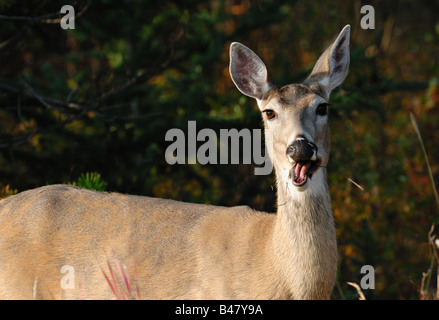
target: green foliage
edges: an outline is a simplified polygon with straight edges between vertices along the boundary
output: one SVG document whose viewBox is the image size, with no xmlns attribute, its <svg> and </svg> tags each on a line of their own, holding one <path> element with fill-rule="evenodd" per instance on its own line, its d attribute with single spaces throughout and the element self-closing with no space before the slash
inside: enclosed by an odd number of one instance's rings
<svg viewBox="0 0 439 320">
<path fill-rule="evenodd" d="M 16 189 L 12 189 L 9 184 L 4 186 L 0 186 L 0 199 L 2 199 L 18 193 L 18 190 Z"/>
<path fill-rule="evenodd" d="M 14 1 L 15 0 L 0 0 L 0 9 L 3 9 L 8 7 L 12 5 Z"/>
<path fill-rule="evenodd" d="M 96 172 L 88 172 L 80 175 L 78 179 L 72 183 L 72 185 L 77 186 L 83 188 L 99 191 L 105 191 L 106 189 L 107 183 L 102 179 L 100 174 Z"/>
</svg>

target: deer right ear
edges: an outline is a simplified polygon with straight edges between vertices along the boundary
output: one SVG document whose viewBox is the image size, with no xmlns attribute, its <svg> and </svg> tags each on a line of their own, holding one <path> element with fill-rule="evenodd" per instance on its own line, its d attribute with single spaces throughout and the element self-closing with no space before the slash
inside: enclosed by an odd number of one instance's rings
<svg viewBox="0 0 439 320">
<path fill-rule="evenodd" d="M 320 57 L 316 63 L 310 75 L 304 83 L 309 83 L 313 82 L 319 84 L 322 89 L 326 92 L 327 97 L 329 97 L 331 91 L 343 82 L 348 72 L 350 57 L 349 49 L 350 35 L 350 25 L 346 25 L 342 30 L 336 40 L 332 44 Z"/>
<path fill-rule="evenodd" d="M 256 99 L 261 100 L 266 92 L 272 87 L 268 80 L 268 74 L 266 66 L 260 58 L 250 49 L 242 44 L 237 42 L 233 42 L 230 47 L 230 64 L 229 69 L 231 77 L 236 86 L 243 94 Z"/>
</svg>

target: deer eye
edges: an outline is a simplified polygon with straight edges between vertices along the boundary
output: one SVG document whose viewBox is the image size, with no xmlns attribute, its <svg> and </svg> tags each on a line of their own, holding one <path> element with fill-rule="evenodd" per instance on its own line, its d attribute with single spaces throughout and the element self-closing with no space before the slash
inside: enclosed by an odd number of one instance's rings
<svg viewBox="0 0 439 320">
<path fill-rule="evenodd" d="M 318 106 L 316 109 L 316 114 L 320 116 L 324 116 L 327 115 L 328 111 L 328 108 L 329 104 L 327 103 L 323 103 L 319 105 Z"/>
<path fill-rule="evenodd" d="M 276 117 L 276 113 L 272 110 L 271 109 L 267 109 L 263 111 L 266 115 L 269 121 L 270 120 L 271 120 L 275 118 Z"/>
</svg>

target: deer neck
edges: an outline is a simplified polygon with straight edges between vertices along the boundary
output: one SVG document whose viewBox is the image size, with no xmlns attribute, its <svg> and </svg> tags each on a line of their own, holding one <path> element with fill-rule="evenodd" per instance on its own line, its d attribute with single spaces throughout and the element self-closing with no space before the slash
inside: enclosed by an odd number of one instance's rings
<svg viewBox="0 0 439 320">
<path fill-rule="evenodd" d="M 329 299 L 335 281 L 337 265 L 337 251 L 333 218 L 330 203 L 330 198 L 327 185 L 325 168 L 320 168 L 307 183 L 307 188 L 300 191 L 293 186 L 287 172 L 276 170 L 278 193 L 278 208 L 274 239 L 274 250 L 277 261 L 285 280 L 285 284 L 294 299 L 307 298 Z"/>
</svg>

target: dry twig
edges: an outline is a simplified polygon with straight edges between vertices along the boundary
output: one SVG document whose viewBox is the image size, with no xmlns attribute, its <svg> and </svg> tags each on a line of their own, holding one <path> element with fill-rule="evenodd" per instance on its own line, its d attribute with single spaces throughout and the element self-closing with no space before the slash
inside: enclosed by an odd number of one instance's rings
<svg viewBox="0 0 439 320">
<path fill-rule="evenodd" d="M 357 283 L 349 282 L 347 282 L 347 284 L 355 288 L 357 292 L 359 295 L 359 300 L 366 300 L 366 299 L 360 287 Z"/>
</svg>

